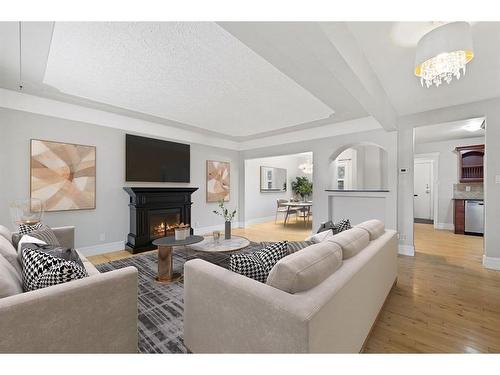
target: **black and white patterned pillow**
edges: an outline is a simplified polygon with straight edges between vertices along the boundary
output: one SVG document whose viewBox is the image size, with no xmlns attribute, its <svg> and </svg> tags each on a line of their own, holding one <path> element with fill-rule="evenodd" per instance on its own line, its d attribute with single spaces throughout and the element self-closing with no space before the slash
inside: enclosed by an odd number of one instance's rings
<svg viewBox="0 0 500 375">
<path fill-rule="evenodd" d="M 88 276 L 87 272 L 80 259 L 75 259 L 76 250 L 70 249 L 64 249 L 56 246 L 32 244 L 27 243 L 22 245 L 22 267 L 23 291 L 30 291 L 83 278 Z"/>
<path fill-rule="evenodd" d="M 229 269 L 232 271 L 256 280 L 262 282 L 266 282 L 269 271 L 268 271 L 266 266 L 259 256 L 258 251 L 253 253 L 243 254 L 233 254 L 230 256 Z"/>
<path fill-rule="evenodd" d="M 19 231 L 18 231 L 20 235 L 30 234 L 30 233 L 39 229 L 42 228 L 43 225 L 40 221 L 39 223 L 33 224 L 24 224 L 26 223 L 19 224 Z"/>
<path fill-rule="evenodd" d="M 303 249 L 315 243 L 312 241 L 289 241 L 291 242 L 287 242 L 288 254 L 291 254 Z M 260 242 L 260 246 L 263 248 L 276 244 L 276 242 Z"/>
<path fill-rule="evenodd" d="M 266 282 L 269 273 L 276 263 L 282 258 L 288 255 L 288 246 L 287 241 L 282 241 L 284 242 L 275 243 L 261 250 L 256 251 L 252 253 L 238 254 L 232 254 L 230 258 L 229 267 L 230 270 L 261 282 Z"/>
<path fill-rule="evenodd" d="M 288 241 L 283 241 L 281 242 L 275 243 L 268 246 L 257 252 L 269 272 L 279 260 L 288 255 Z"/>
<path fill-rule="evenodd" d="M 336 223 L 335 224 L 335 229 L 333 229 L 333 233 L 336 234 L 341 232 L 352 228 L 349 219 L 343 219 Z"/>
</svg>

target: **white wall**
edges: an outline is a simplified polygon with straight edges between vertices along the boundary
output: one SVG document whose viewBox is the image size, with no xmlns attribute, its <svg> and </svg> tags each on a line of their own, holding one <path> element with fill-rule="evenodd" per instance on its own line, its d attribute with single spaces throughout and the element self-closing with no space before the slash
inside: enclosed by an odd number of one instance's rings
<svg viewBox="0 0 500 375">
<path fill-rule="evenodd" d="M 227 206 L 237 208 L 239 189 L 238 163 L 239 159 L 239 152 L 197 144 L 191 144 L 191 184 L 175 183 L 143 183 L 125 184 L 125 131 L 68 120 L 24 112 L 5 109 L 0 109 L 0 137 L 5 144 L 1 148 L 2 172 L 0 184 L 3 192 L 0 198 L 0 223 L 13 227 L 8 207 L 13 200 L 29 198 L 29 145 L 32 138 L 97 146 L 97 179 L 96 210 L 87 210 L 45 213 L 44 220 L 49 226 L 76 225 L 76 244 L 78 248 L 92 247 L 88 252 L 120 250 L 129 230 L 129 211 L 128 204 L 129 198 L 122 186 L 191 186 L 200 188 L 193 194 L 192 223 L 194 227 L 210 230 L 215 225 L 222 227 L 222 219 L 211 212 L 216 208 L 216 203 L 206 203 L 206 160 L 216 160 L 231 162 L 231 199 Z M 106 239 L 101 241 L 99 236 L 104 233 Z"/>
<path fill-rule="evenodd" d="M 374 145 L 364 144 L 349 148 L 342 152 L 332 164 L 331 169 L 332 180 L 331 187 L 337 189 L 337 167 L 340 160 L 347 164 L 346 169 L 346 178 L 344 184 L 344 190 L 380 190 L 386 188 L 387 180 L 387 156 L 385 150 Z"/>
<path fill-rule="evenodd" d="M 304 163 L 308 160 L 312 160 L 312 155 L 286 155 L 274 157 L 245 160 L 245 182 L 244 186 L 245 190 L 245 223 L 250 224 L 254 222 L 265 221 L 275 217 L 276 209 L 276 199 L 288 199 L 293 196 L 291 186 L 291 182 L 295 180 L 297 176 L 305 176 L 312 180 L 312 176 L 304 173 L 298 168 L 300 164 Z M 260 192 L 260 166 L 283 168 L 287 170 L 287 192 Z"/>
<path fill-rule="evenodd" d="M 434 220 L 438 227 L 449 228 L 453 227 L 453 184 L 459 183 L 458 170 L 458 155 L 454 151 L 457 146 L 463 146 L 479 144 L 484 144 L 484 137 L 470 138 L 446 141 L 425 143 L 421 144 L 415 144 L 415 155 L 430 153 L 439 153 L 438 162 L 438 174 L 437 178 L 438 190 L 438 207 L 437 216 Z"/>
<path fill-rule="evenodd" d="M 365 132 L 328 137 L 316 140 L 311 140 L 250 150 L 246 150 L 241 153 L 242 159 L 249 159 L 295 153 L 308 152 L 313 152 L 313 162 L 314 166 L 313 175 L 313 228 L 317 227 L 321 222 L 329 219 L 329 192 L 324 190 L 331 187 L 331 177 L 330 170 L 332 159 L 332 154 L 347 145 L 353 145 L 357 143 L 370 142 L 381 146 L 388 151 L 388 188 L 389 192 L 386 199 L 388 203 L 387 212 L 388 219 L 386 223 L 388 228 L 396 229 L 397 216 L 396 203 L 397 181 L 397 133 L 383 130 L 374 130 Z M 356 121 L 352 121 L 352 125 L 356 126 Z M 347 211 L 345 217 L 350 216 Z M 240 191 L 240 195 L 246 193 Z M 247 210 L 246 206 L 241 210 Z"/>
</svg>

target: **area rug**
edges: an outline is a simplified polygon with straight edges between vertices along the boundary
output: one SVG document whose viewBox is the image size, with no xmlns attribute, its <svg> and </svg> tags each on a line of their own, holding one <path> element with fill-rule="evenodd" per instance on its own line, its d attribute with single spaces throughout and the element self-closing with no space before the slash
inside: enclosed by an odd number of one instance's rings
<svg viewBox="0 0 500 375">
<path fill-rule="evenodd" d="M 106 272 L 130 266 L 136 267 L 138 271 L 138 349 L 140 353 L 189 353 L 183 342 L 183 284 L 182 280 L 164 284 L 154 281 L 157 274 L 157 252 L 149 253 L 98 265 L 95 267 L 101 272 Z M 225 268 L 228 267 L 230 255 L 224 254 L 209 254 L 191 251 L 184 249 L 175 249 L 173 257 L 173 267 L 175 272 L 182 273 L 185 261 L 195 258 L 200 258 Z M 290 253 L 311 244 L 306 242 L 289 243 Z M 253 243 L 248 247 L 241 252 L 250 252 L 260 249 L 269 243 Z"/>
</svg>

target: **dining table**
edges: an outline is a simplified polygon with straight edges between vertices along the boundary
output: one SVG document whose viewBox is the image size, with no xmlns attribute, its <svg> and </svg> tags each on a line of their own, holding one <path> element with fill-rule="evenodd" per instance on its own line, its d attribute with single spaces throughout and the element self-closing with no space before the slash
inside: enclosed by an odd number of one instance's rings
<svg viewBox="0 0 500 375">
<path fill-rule="evenodd" d="M 284 225 L 286 225 L 291 209 L 297 209 L 301 211 L 305 212 L 304 216 L 304 223 L 306 223 L 306 220 L 310 214 L 311 209 L 312 205 L 312 201 L 307 201 L 303 202 L 297 201 L 290 201 L 280 204 L 283 206 L 287 206 L 287 209 L 284 221 Z"/>
</svg>

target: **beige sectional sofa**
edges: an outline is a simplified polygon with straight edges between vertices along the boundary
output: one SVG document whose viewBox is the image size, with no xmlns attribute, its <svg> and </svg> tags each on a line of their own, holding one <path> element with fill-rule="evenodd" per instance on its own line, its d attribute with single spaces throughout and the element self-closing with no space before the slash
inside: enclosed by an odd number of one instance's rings
<svg viewBox="0 0 500 375">
<path fill-rule="evenodd" d="M 133 266 L 101 274 L 81 253 L 80 255 L 90 277 L 41 289 L 0 298 L 0 353 L 137 353 L 137 270 Z M 53 229 L 61 245 L 67 247 L 74 247 L 74 227 L 65 227 Z M 8 248 L 6 241 L 2 241 L 2 253 L 9 254 L 16 251 L 14 247 Z"/>
<path fill-rule="evenodd" d="M 191 351 L 199 353 L 352 353 L 360 351 L 397 277 L 397 243 L 395 231 L 385 229 L 381 221 L 373 220 L 361 224 L 354 228 L 331 237 L 321 243 L 310 246 L 279 261 L 272 270 L 265 284 L 199 259 L 186 262 L 184 270 L 185 295 L 184 328 L 184 342 Z"/>
</svg>

